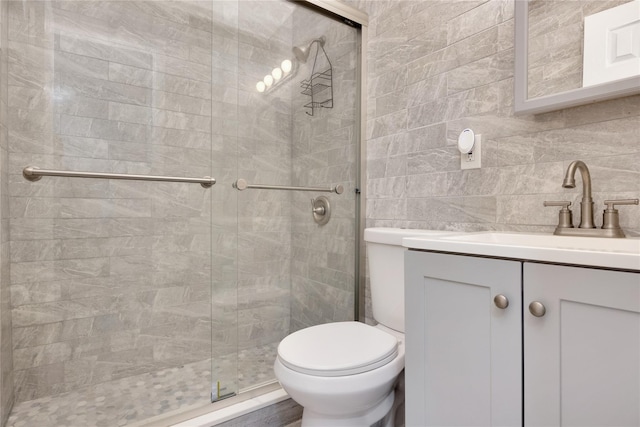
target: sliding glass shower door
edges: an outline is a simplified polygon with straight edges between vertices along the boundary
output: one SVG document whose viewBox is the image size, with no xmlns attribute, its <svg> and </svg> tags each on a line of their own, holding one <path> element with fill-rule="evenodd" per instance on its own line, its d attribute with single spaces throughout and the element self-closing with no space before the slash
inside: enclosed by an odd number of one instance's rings
<svg viewBox="0 0 640 427">
<path fill-rule="evenodd" d="M 216 176 L 212 159 L 212 89 L 212 15 L 215 2 L 95 1 L 9 1 L 3 28 L 7 28 L 9 113 L 11 273 L 13 387 L 14 407 L 8 425 L 110 426 L 127 424 L 191 405 L 201 405 L 210 401 L 211 366 L 212 194 L 220 184 L 208 189 L 196 183 L 47 176 L 33 183 L 23 177 L 24 166 L 50 170 L 183 177 Z"/>
<path fill-rule="evenodd" d="M 214 139 L 213 167 L 238 188 L 227 185 L 214 191 L 214 260 L 213 319 L 214 323 L 213 358 L 214 399 L 275 381 L 272 369 L 278 343 L 288 334 L 304 327 L 333 321 L 354 320 L 356 230 L 356 178 L 358 167 L 359 110 L 358 105 L 358 29 L 336 18 L 305 7 L 300 2 L 278 1 L 231 1 L 214 10 L 214 73 L 220 84 L 214 83 Z M 326 215 L 316 223 L 312 209 L 312 200 L 320 197 L 328 203 Z M 332 189 L 338 185 L 344 190 L 340 193 L 308 190 Z M 237 231 L 232 229 L 237 218 Z"/>
<path fill-rule="evenodd" d="M 1 22 L 0 49 L 6 50 L 7 131 L 10 252 L 10 316 L 3 316 L 2 331 L 10 331 L 13 343 L 2 348 L 3 370 L 9 369 L 10 387 L 3 383 L 3 400 L 15 401 L 8 425 L 110 426 L 131 424 L 176 411 L 198 406 L 274 382 L 272 368 L 279 340 L 295 330 L 320 323 L 354 319 L 358 144 L 358 29 L 329 15 L 290 1 L 114 1 L 52 1 L 8 0 Z M 212 188 L 175 178 L 216 178 Z"/>
</svg>

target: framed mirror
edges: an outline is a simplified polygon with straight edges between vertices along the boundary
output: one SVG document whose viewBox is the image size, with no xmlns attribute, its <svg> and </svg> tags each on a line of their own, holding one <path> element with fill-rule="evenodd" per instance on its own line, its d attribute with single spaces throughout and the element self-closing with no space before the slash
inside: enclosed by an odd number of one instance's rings
<svg viewBox="0 0 640 427">
<path fill-rule="evenodd" d="M 587 86 L 583 84 L 583 50 L 584 16 L 589 16 L 628 3 L 640 3 L 640 0 L 589 0 L 577 1 L 555 0 L 515 0 L 515 69 L 514 108 L 516 114 L 537 114 L 640 93 L 640 74 Z M 637 57 L 636 35 L 637 29 L 635 27 L 631 33 L 631 57 Z M 631 21 L 640 22 L 640 17 L 632 17 Z M 593 49 L 590 44 L 586 49 Z"/>
</svg>

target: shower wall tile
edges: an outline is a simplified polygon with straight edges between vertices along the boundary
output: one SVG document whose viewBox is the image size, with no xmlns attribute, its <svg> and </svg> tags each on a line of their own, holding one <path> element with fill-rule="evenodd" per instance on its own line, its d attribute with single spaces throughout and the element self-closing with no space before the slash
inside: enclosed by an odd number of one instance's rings
<svg viewBox="0 0 640 427">
<path fill-rule="evenodd" d="M 640 152 L 640 142 L 636 130 L 640 115 L 640 96 L 634 96 L 537 115 L 514 116 L 513 111 L 513 1 L 491 0 L 456 2 L 442 0 L 428 2 L 355 0 L 348 3 L 369 12 L 371 28 L 368 50 L 370 64 L 367 93 L 374 112 L 368 119 L 367 152 L 367 226 L 444 229 L 465 231 L 504 230 L 536 232 L 552 232 L 557 219 L 554 213 L 543 207 L 543 200 L 570 200 L 575 204 L 579 202 L 580 190 L 561 188 L 562 177 L 569 163 L 577 159 L 585 161 L 593 175 L 593 195 L 597 207 L 607 198 L 639 198 L 638 171 L 631 159 Z M 528 3 L 536 7 L 531 28 L 536 59 L 549 79 L 539 87 L 557 92 L 563 83 L 574 81 L 572 76 L 562 81 L 554 72 L 573 62 L 559 63 L 574 53 L 581 54 L 572 43 L 582 31 L 570 27 L 595 5 L 608 7 L 617 2 L 580 2 L 579 7 L 569 1 Z M 455 146 L 459 132 L 468 127 L 483 136 L 483 167 L 479 170 L 460 171 Z M 425 27 L 431 32 L 446 31 L 447 43 L 406 59 L 403 51 Z M 620 215 L 628 234 L 640 234 L 639 209 L 628 209 Z M 555 59 L 549 43 L 552 38 L 564 39 L 567 50 Z M 408 93 L 407 104 L 391 102 L 386 97 L 403 92 Z M 369 309 L 366 321 L 374 322 Z"/>
<path fill-rule="evenodd" d="M 107 77 L 108 80 L 129 85 L 151 88 L 154 80 L 154 72 L 150 70 L 112 62 L 107 62 L 108 66 Z"/>
<path fill-rule="evenodd" d="M 52 2 L 7 1 L 8 20 L 0 20 L 9 37 L 0 38 L 0 51 L 5 59 L 8 89 L 0 92 L 10 114 L 0 126 L 5 134 L 0 166 L 0 198 L 10 198 L 11 209 L 2 212 L 11 223 L 13 252 L 0 252 L 0 260 L 13 268 L 2 268 L 2 286 L 13 311 L 0 310 L 0 316 L 10 312 L 13 325 L 8 335 L 1 331 L 0 338 L 13 335 L 13 378 L 16 400 L 23 401 L 103 382 L 211 358 L 211 190 L 184 184 L 45 178 L 33 184 L 22 179 L 21 168 L 30 164 L 45 168 L 184 176 L 212 175 L 212 54 L 212 7 L 206 2 Z"/>
<path fill-rule="evenodd" d="M 42 48 L 24 43 L 9 40 L 5 47 L 7 49 L 8 61 L 8 82 L 9 86 L 27 87 L 38 90 L 47 89 L 51 91 L 53 80 L 53 76 L 51 64 L 53 61 L 53 55 L 51 49 Z"/>
</svg>

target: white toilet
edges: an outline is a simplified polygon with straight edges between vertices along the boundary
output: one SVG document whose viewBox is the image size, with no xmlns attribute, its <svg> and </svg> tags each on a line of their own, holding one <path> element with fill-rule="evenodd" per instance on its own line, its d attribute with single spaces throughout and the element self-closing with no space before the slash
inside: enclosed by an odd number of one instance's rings
<svg viewBox="0 0 640 427">
<path fill-rule="evenodd" d="M 274 365 L 275 376 L 290 396 L 304 408 L 302 422 L 303 427 L 356 427 L 370 426 L 385 417 L 393 406 L 395 396 L 394 385 L 404 366 L 404 249 L 401 245 L 403 237 L 440 234 L 445 232 L 383 228 L 370 228 L 365 230 L 364 238 L 366 242 L 370 276 L 373 316 L 378 323 L 375 327 L 358 322 L 337 322 L 310 327 L 296 332 L 283 339 L 278 348 L 278 355 Z M 385 427 L 393 427 L 393 415 L 385 419 Z"/>
</svg>

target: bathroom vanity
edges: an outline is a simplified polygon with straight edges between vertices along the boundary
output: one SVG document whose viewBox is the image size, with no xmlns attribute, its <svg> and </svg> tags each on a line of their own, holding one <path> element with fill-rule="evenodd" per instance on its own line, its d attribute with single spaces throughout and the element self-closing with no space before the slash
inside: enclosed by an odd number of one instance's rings
<svg viewBox="0 0 640 427">
<path fill-rule="evenodd" d="M 479 426 L 558 426 L 562 425 L 599 426 L 605 425 L 640 426 L 640 242 L 637 238 L 607 239 L 502 233 L 470 233 L 463 235 L 426 239 L 404 239 L 404 245 L 410 249 L 405 257 L 406 326 L 406 426 L 470 425 Z"/>
</svg>

